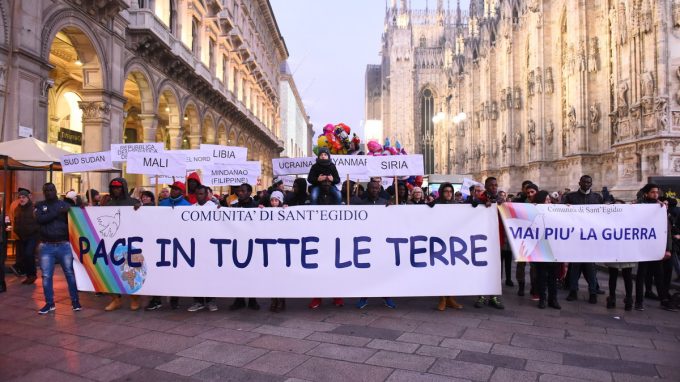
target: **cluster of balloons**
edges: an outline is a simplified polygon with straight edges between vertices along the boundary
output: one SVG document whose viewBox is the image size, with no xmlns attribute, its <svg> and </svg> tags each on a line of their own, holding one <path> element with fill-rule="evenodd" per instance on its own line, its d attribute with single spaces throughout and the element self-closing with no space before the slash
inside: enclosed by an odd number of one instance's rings
<svg viewBox="0 0 680 382">
<path fill-rule="evenodd" d="M 351 133 L 351 128 L 342 122 L 336 125 L 330 124 L 325 125 L 321 134 L 317 140 L 317 144 L 313 149 L 313 153 L 318 154 L 318 148 L 328 148 L 331 154 L 352 155 L 363 155 L 363 152 L 359 151 L 361 140 L 355 133 Z"/>
<path fill-rule="evenodd" d="M 367 144 L 368 153 L 365 155 L 374 156 L 402 155 L 407 155 L 406 151 L 397 140 L 395 146 L 392 146 L 389 138 L 385 138 L 385 145 L 382 145 L 376 141 L 369 141 Z"/>
</svg>

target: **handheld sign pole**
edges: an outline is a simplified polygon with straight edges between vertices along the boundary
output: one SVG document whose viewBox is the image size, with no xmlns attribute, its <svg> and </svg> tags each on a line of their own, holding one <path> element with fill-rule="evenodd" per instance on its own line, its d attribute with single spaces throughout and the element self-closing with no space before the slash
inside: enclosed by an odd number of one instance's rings
<svg viewBox="0 0 680 382">
<path fill-rule="evenodd" d="M 155 205 L 158 206 L 160 190 L 159 189 L 159 177 L 157 174 L 155 177 L 155 194 L 156 194 L 154 199 L 155 201 Z"/>
<path fill-rule="evenodd" d="M 90 181 L 89 172 L 86 172 L 86 179 L 88 188 L 87 193 L 88 205 L 92 205 L 93 200 L 92 197 L 92 189 Z"/>
<path fill-rule="evenodd" d="M 398 188 L 398 183 L 397 176 L 394 176 L 394 185 L 395 201 L 395 205 L 399 205 Z"/>
<path fill-rule="evenodd" d="M 347 186 L 346 189 L 347 201 L 347 205 L 350 205 L 350 176 L 351 175 L 347 174 L 346 179 Z"/>
</svg>

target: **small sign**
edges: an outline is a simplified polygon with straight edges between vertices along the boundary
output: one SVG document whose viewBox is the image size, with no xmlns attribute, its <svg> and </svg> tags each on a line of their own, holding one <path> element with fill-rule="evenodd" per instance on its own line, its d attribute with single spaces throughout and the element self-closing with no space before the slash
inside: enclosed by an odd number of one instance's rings
<svg viewBox="0 0 680 382">
<path fill-rule="evenodd" d="M 58 135 L 58 141 L 59 141 L 75 145 L 82 145 L 82 133 L 77 131 L 63 128 L 60 128 Z"/>
<path fill-rule="evenodd" d="M 33 135 L 33 129 L 29 127 L 23 126 L 20 125 L 19 128 L 18 136 L 21 137 L 32 137 Z"/>
<path fill-rule="evenodd" d="M 110 151 L 103 152 L 100 152 L 66 155 L 61 158 L 62 172 L 67 173 L 92 171 L 103 170 L 108 170 L 113 168 L 112 164 Z"/>
<path fill-rule="evenodd" d="M 127 157 L 127 173 L 134 174 L 157 175 L 164 175 L 169 177 L 176 176 L 186 176 L 186 160 L 185 155 L 181 154 L 170 155 L 166 153 L 151 153 L 131 152 Z"/>
</svg>

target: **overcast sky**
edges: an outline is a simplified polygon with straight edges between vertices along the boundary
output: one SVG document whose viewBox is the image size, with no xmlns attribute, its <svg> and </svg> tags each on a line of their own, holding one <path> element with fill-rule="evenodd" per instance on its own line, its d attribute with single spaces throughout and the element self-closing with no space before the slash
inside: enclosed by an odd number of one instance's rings
<svg viewBox="0 0 680 382">
<path fill-rule="evenodd" d="M 281 32 L 286 42 L 290 55 L 288 62 L 307 112 L 317 132 L 327 123 L 345 123 L 362 136 L 364 134 L 359 129 L 364 116 L 364 93 L 365 69 L 367 64 L 379 64 L 380 58 L 381 36 L 383 32 L 386 0 L 270 0 Z M 426 0 L 412 0 L 413 8 L 425 8 Z M 429 0 L 430 9 L 435 8 L 437 0 Z M 455 7 L 456 0 L 451 0 L 451 6 Z M 460 2 L 468 4 L 467 0 Z"/>
</svg>

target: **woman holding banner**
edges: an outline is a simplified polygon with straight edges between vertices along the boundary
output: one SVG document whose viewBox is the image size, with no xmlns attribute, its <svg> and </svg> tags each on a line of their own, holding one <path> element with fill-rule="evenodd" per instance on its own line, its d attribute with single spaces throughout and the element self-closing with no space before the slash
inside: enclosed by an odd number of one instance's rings
<svg viewBox="0 0 680 382">
<path fill-rule="evenodd" d="M 454 189 L 452 184 L 447 182 L 443 182 L 439 188 L 439 197 L 434 202 L 434 204 L 455 204 L 454 197 Z M 439 302 L 437 306 L 437 310 L 444 311 L 447 307 L 457 309 L 461 309 L 464 307 L 457 302 L 453 296 L 442 296 L 439 298 Z"/>
</svg>

